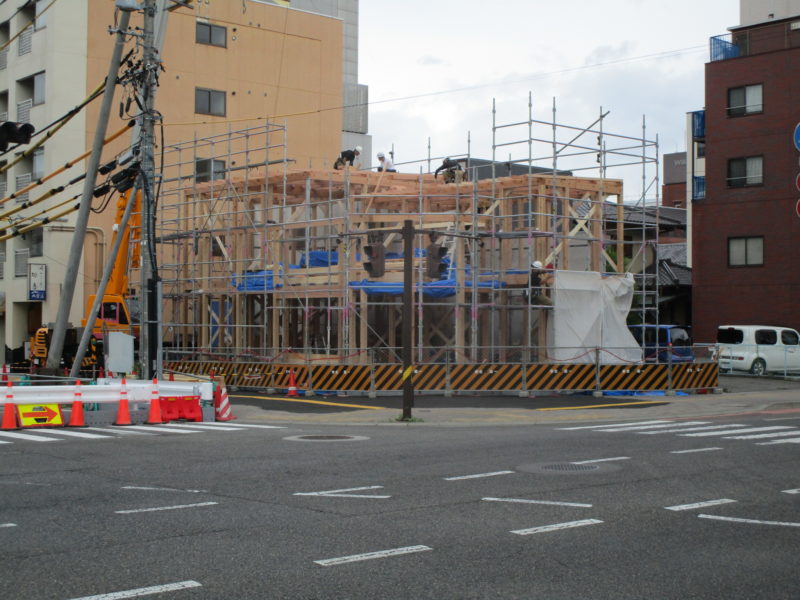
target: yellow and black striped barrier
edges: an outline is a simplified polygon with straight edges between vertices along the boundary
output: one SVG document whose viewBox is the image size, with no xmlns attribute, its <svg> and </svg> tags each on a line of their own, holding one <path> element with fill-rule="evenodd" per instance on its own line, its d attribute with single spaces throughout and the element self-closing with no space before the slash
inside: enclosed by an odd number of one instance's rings
<svg viewBox="0 0 800 600">
<path fill-rule="evenodd" d="M 410 372 L 415 390 L 419 392 L 500 391 L 659 391 L 715 388 L 718 384 L 719 370 L 715 362 L 706 363 L 601 365 L 598 370 L 594 364 L 510 364 L 500 363 L 461 365 L 431 364 L 415 365 Z M 260 363 L 239 363 L 219 361 L 177 361 L 165 363 L 165 368 L 174 372 L 209 376 L 213 374 L 224 377 L 229 386 L 256 388 L 289 388 L 293 372 L 296 387 L 300 390 L 374 392 L 402 390 L 404 377 L 402 365 L 303 365 Z"/>
</svg>

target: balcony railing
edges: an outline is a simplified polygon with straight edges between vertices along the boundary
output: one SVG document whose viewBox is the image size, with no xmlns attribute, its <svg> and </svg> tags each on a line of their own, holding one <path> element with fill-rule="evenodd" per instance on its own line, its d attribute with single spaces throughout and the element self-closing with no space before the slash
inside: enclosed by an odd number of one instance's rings
<svg viewBox="0 0 800 600">
<path fill-rule="evenodd" d="M 32 49 L 33 31 L 34 33 L 33 27 L 29 27 L 20 34 L 18 41 L 18 55 L 21 56 L 30 53 Z"/>
<path fill-rule="evenodd" d="M 705 198 L 706 192 L 706 176 L 694 176 L 692 179 L 692 200 L 701 200 Z"/>
<path fill-rule="evenodd" d="M 740 47 L 733 43 L 732 34 L 725 34 L 716 36 L 710 38 L 710 62 L 725 60 L 741 56 L 741 52 Z"/>
<path fill-rule="evenodd" d="M 17 103 L 17 122 L 22 123 L 30 123 L 30 114 L 32 106 L 32 99 L 28 99 Z"/>
</svg>

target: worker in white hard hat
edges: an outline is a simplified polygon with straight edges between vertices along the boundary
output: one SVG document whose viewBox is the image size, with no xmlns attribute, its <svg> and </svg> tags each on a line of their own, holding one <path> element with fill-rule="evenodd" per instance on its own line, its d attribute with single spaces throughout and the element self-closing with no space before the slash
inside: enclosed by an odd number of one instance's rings
<svg viewBox="0 0 800 600">
<path fill-rule="evenodd" d="M 354 165 L 356 157 L 360 155 L 362 151 L 362 146 L 357 146 L 352 150 L 345 150 L 341 152 L 340 156 L 334 164 L 334 169 L 342 169 L 345 165 L 349 163 L 350 167 Z"/>
<path fill-rule="evenodd" d="M 549 279 L 547 272 L 543 267 L 540 261 L 536 260 L 531 263 L 530 282 L 530 294 L 532 306 L 552 306 L 553 302 L 551 298 L 546 295 L 543 285 L 545 279 Z"/>
<path fill-rule="evenodd" d="M 396 172 L 391 158 L 387 158 L 383 152 L 379 152 L 377 155 L 378 160 L 380 164 L 377 168 L 377 172 Z"/>
</svg>

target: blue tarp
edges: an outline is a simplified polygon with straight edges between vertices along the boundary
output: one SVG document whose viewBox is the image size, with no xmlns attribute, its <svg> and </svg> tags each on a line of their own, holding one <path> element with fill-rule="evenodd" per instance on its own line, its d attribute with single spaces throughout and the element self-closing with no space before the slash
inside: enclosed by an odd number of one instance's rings
<svg viewBox="0 0 800 600">
<path fill-rule="evenodd" d="M 236 275 L 232 278 L 231 285 L 240 291 L 259 291 L 272 290 L 276 288 L 282 287 L 282 284 L 275 284 L 272 270 L 263 270 L 259 271 L 249 271 L 240 275 Z"/>
</svg>

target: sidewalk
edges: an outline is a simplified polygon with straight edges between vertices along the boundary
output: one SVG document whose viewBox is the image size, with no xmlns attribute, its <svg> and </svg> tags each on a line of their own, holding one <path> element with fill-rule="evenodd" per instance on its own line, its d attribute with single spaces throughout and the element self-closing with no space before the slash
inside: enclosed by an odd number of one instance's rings
<svg viewBox="0 0 800 600">
<path fill-rule="evenodd" d="M 585 421 L 610 421 L 694 418 L 760 412 L 800 412 L 800 383 L 782 380 L 722 377 L 720 383 L 724 393 L 666 396 L 605 396 L 601 398 L 571 395 L 544 395 L 529 399 L 485 394 L 478 396 L 458 396 L 450 398 L 418 396 L 412 411 L 414 422 L 396 422 L 402 411 L 402 396 L 379 397 L 373 404 L 389 408 L 376 409 L 368 408 L 359 409 L 321 405 L 325 410 L 304 412 L 284 411 L 236 403 L 236 393 L 231 394 L 233 412 L 240 420 L 273 424 L 424 426 L 428 425 L 449 426 L 522 425 Z M 314 397 L 315 401 L 359 405 L 359 397 Z"/>
</svg>

